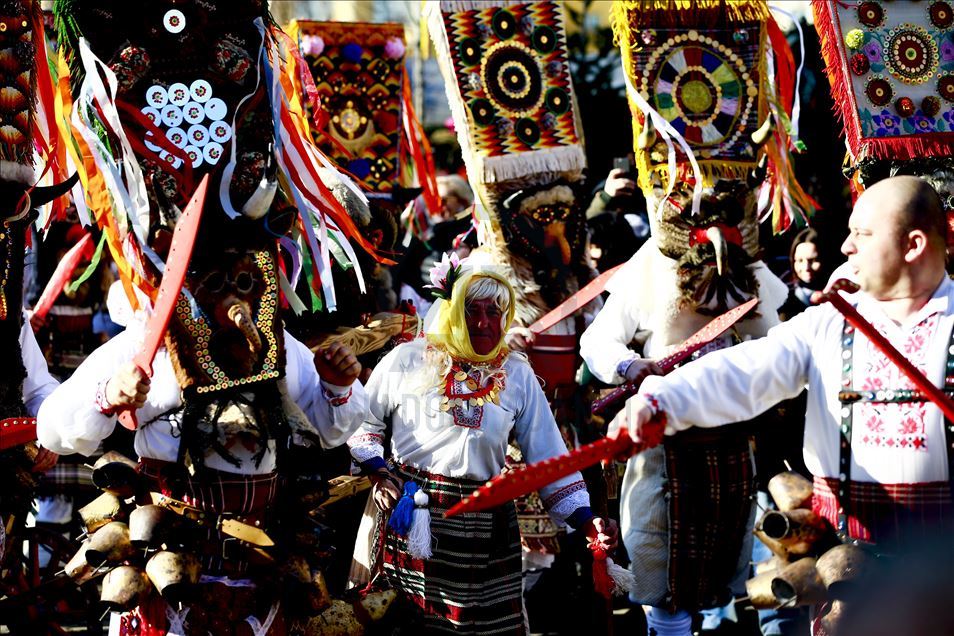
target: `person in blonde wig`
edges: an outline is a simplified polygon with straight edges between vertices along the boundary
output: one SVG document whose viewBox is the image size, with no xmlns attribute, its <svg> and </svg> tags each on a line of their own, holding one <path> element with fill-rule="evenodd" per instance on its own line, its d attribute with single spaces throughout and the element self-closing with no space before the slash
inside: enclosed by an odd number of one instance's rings
<svg viewBox="0 0 954 636">
<path fill-rule="evenodd" d="M 567 452 L 543 392 L 525 356 L 510 352 L 502 340 L 514 315 L 514 291 L 500 273 L 445 257 L 432 274 L 437 301 L 427 316 L 426 337 L 398 346 L 379 363 L 368 382 L 371 415 L 348 442 L 353 458 L 374 482 L 373 499 L 379 511 L 373 546 L 377 546 L 376 565 L 403 597 L 420 629 L 475 634 L 526 634 L 521 591 L 521 547 L 513 502 L 488 511 L 445 519 L 443 513 L 504 468 L 508 439 L 515 435 L 529 461 L 539 461 Z M 592 515 L 584 482 L 578 472 L 546 486 L 541 492 L 551 516 L 587 533 L 591 540 L 609 550 L 616 545 L 616 526 Z M 385 455 L 385 434 L 390 428 L 390 444 Z"/>
</svg>

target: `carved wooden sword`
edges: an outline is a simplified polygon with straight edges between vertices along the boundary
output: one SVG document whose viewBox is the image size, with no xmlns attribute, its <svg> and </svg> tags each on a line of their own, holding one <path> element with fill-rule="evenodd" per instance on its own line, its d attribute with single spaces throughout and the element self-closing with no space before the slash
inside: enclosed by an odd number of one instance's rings
<svg viewBox="0 0 954 636">
<path fill-rule="evenodd" d="M 153 373 L 152 364 L 157 352 L 160 347 L 179 294 L 183 285 L 193 249 L 200 222 L 210 175 L 206 174 L 200 183 L 183 213 L 176 223 L 162 279 L 154 304 L 154 310 L 147 322 L 142 349 L 132 360 L 146 375 L 151 377 Z M 119 422 L 128 429 L 135 430 L 138 424 L 134 409 L 130 406 L 119 411 Z"/>
<path fill-rule="evenodd" d="M 656 362 L 664 373 L 669 373 L 681 362 L 729 329 L 755 307 L 760 300 L 755 297 L 715 318 L 691 336 L 673 352 Z M 637 392 L 639 386 L 632 383 L 624 383 L 606 395 L 594 401 L 591 407 L 591 413 L 597 414 L 613 403 L 621 399 L 628 398 Z"/>
</svg>

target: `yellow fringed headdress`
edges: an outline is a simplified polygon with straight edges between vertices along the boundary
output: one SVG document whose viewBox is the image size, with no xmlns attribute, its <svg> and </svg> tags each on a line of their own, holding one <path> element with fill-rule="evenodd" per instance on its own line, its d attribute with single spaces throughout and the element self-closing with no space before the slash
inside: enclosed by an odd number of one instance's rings
<svg viewBox="0 0 954 636">
<path fill-rule="evenodd" d="M 816 206 L 796 183 L 789 154 L 798 144 L 790 119 L 795 97 L 793 87 L 795 76 L 792 55 L 764 0 L 617 0 L 611 13 L 614 33 L 622 53 L 627 92 L 633 113 L 634 145 L 641 189 L 650 193 L 655 177 L 664 184 L 687 180 L 698 185 L 698 192 L 719 178 L 743 179 L 755 168 L 763 152 L 768 155 L 767 204 L 773 208 L 776 230 L 784 229 L 794 217 L 812 213 Z M 761 138 L 757 143 L 752 136 L 758 130 Z M 696 194 L 694 208 L 699 208 Z"/>
</svg>

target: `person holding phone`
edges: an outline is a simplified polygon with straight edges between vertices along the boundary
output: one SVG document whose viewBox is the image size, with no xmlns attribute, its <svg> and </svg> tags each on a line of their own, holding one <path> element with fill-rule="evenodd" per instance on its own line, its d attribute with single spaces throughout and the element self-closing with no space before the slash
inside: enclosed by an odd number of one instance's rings
<svg viewBox="0 0 954 636">
<path fill-rule="evenodd" d="M 605 271 L 627 260 L 648 238 L 650 229 L 647 217 L 645 200 L 637 187 L 635 172 L 631 155 L 615 158 L 611 169 L 603 182 L 599 184 L 586 212 L 589 240 L 588 254 L 595 269 Z"/>
</svg>

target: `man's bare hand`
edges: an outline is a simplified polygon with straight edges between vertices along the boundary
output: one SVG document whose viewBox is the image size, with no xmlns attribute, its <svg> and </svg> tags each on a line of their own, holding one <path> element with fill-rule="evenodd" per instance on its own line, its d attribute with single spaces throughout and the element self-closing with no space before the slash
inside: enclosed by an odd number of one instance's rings
<svg viewBox="0 0 954 636">
<path fill-rule="evenodd" d="M 627 367 L 623 375 L 627 382 L 635 384 L 638 387 L 645 378 L 651 375 L 663 375 L 663 371 L 655 361 L 647 359 L 635 359 Z"/>
<path fill-rule="evenodd" d="M 149 377 L 133 362 L 126 362 L 107 383 L 105 390 L 106 401 L 113 407 L 131 407 L 137 409 L 142 407 L 145 403 L 151 382 Z"/>
<path fill-rule="evenodd" d="M 618 527 L 616 521 L 612 520 L 605 520 L 599 517 L 594 517 L 584 526 L 584 530 L 587 537 L 588 547 L 593 548 L 599 548 L 609 553 L 616 549 L 618 542 Z"/>
<path fill-rule="evenodd" d="M 528 329 L 521 327 L 513 327 L 507 333 L 505 337 L 505 343 L 510 350 L 520 352 L 524 352 L 531 347 L 535 339 L 535 334 Z"/>
<path fill-rule="evenodd" d="M 630 438 L 635 442 L 641 442 L 648 447 L 656 446 L 662 442 L 665 429 L 665 419 L 661 417 L 654 417 L 654 412 L 642 396 L 636 395 L 629 399 L 623 409 L 611 423 L 607 435 L 611 438 L 616 439 L 622 430 L 626 430 Z"/>
<path fill-rule="evenodd" d="M 362 367 L 349 347 L 341 343 L 336 342 L 327 347 L 318 350 L 315 354 L 314 363 L 319 375 L 325 382 L 339 386 L 350 386 L 361 372 Z"/>
<path fill-rule="evenodd" d="M 400 479 L 389 473 L 379 473 L 371 477 L 373 483 L 372 494 L 373 500 L 380 511 L 386 513 L 392 510 L 403 493 L 403 485 Z"/>
</svg>

